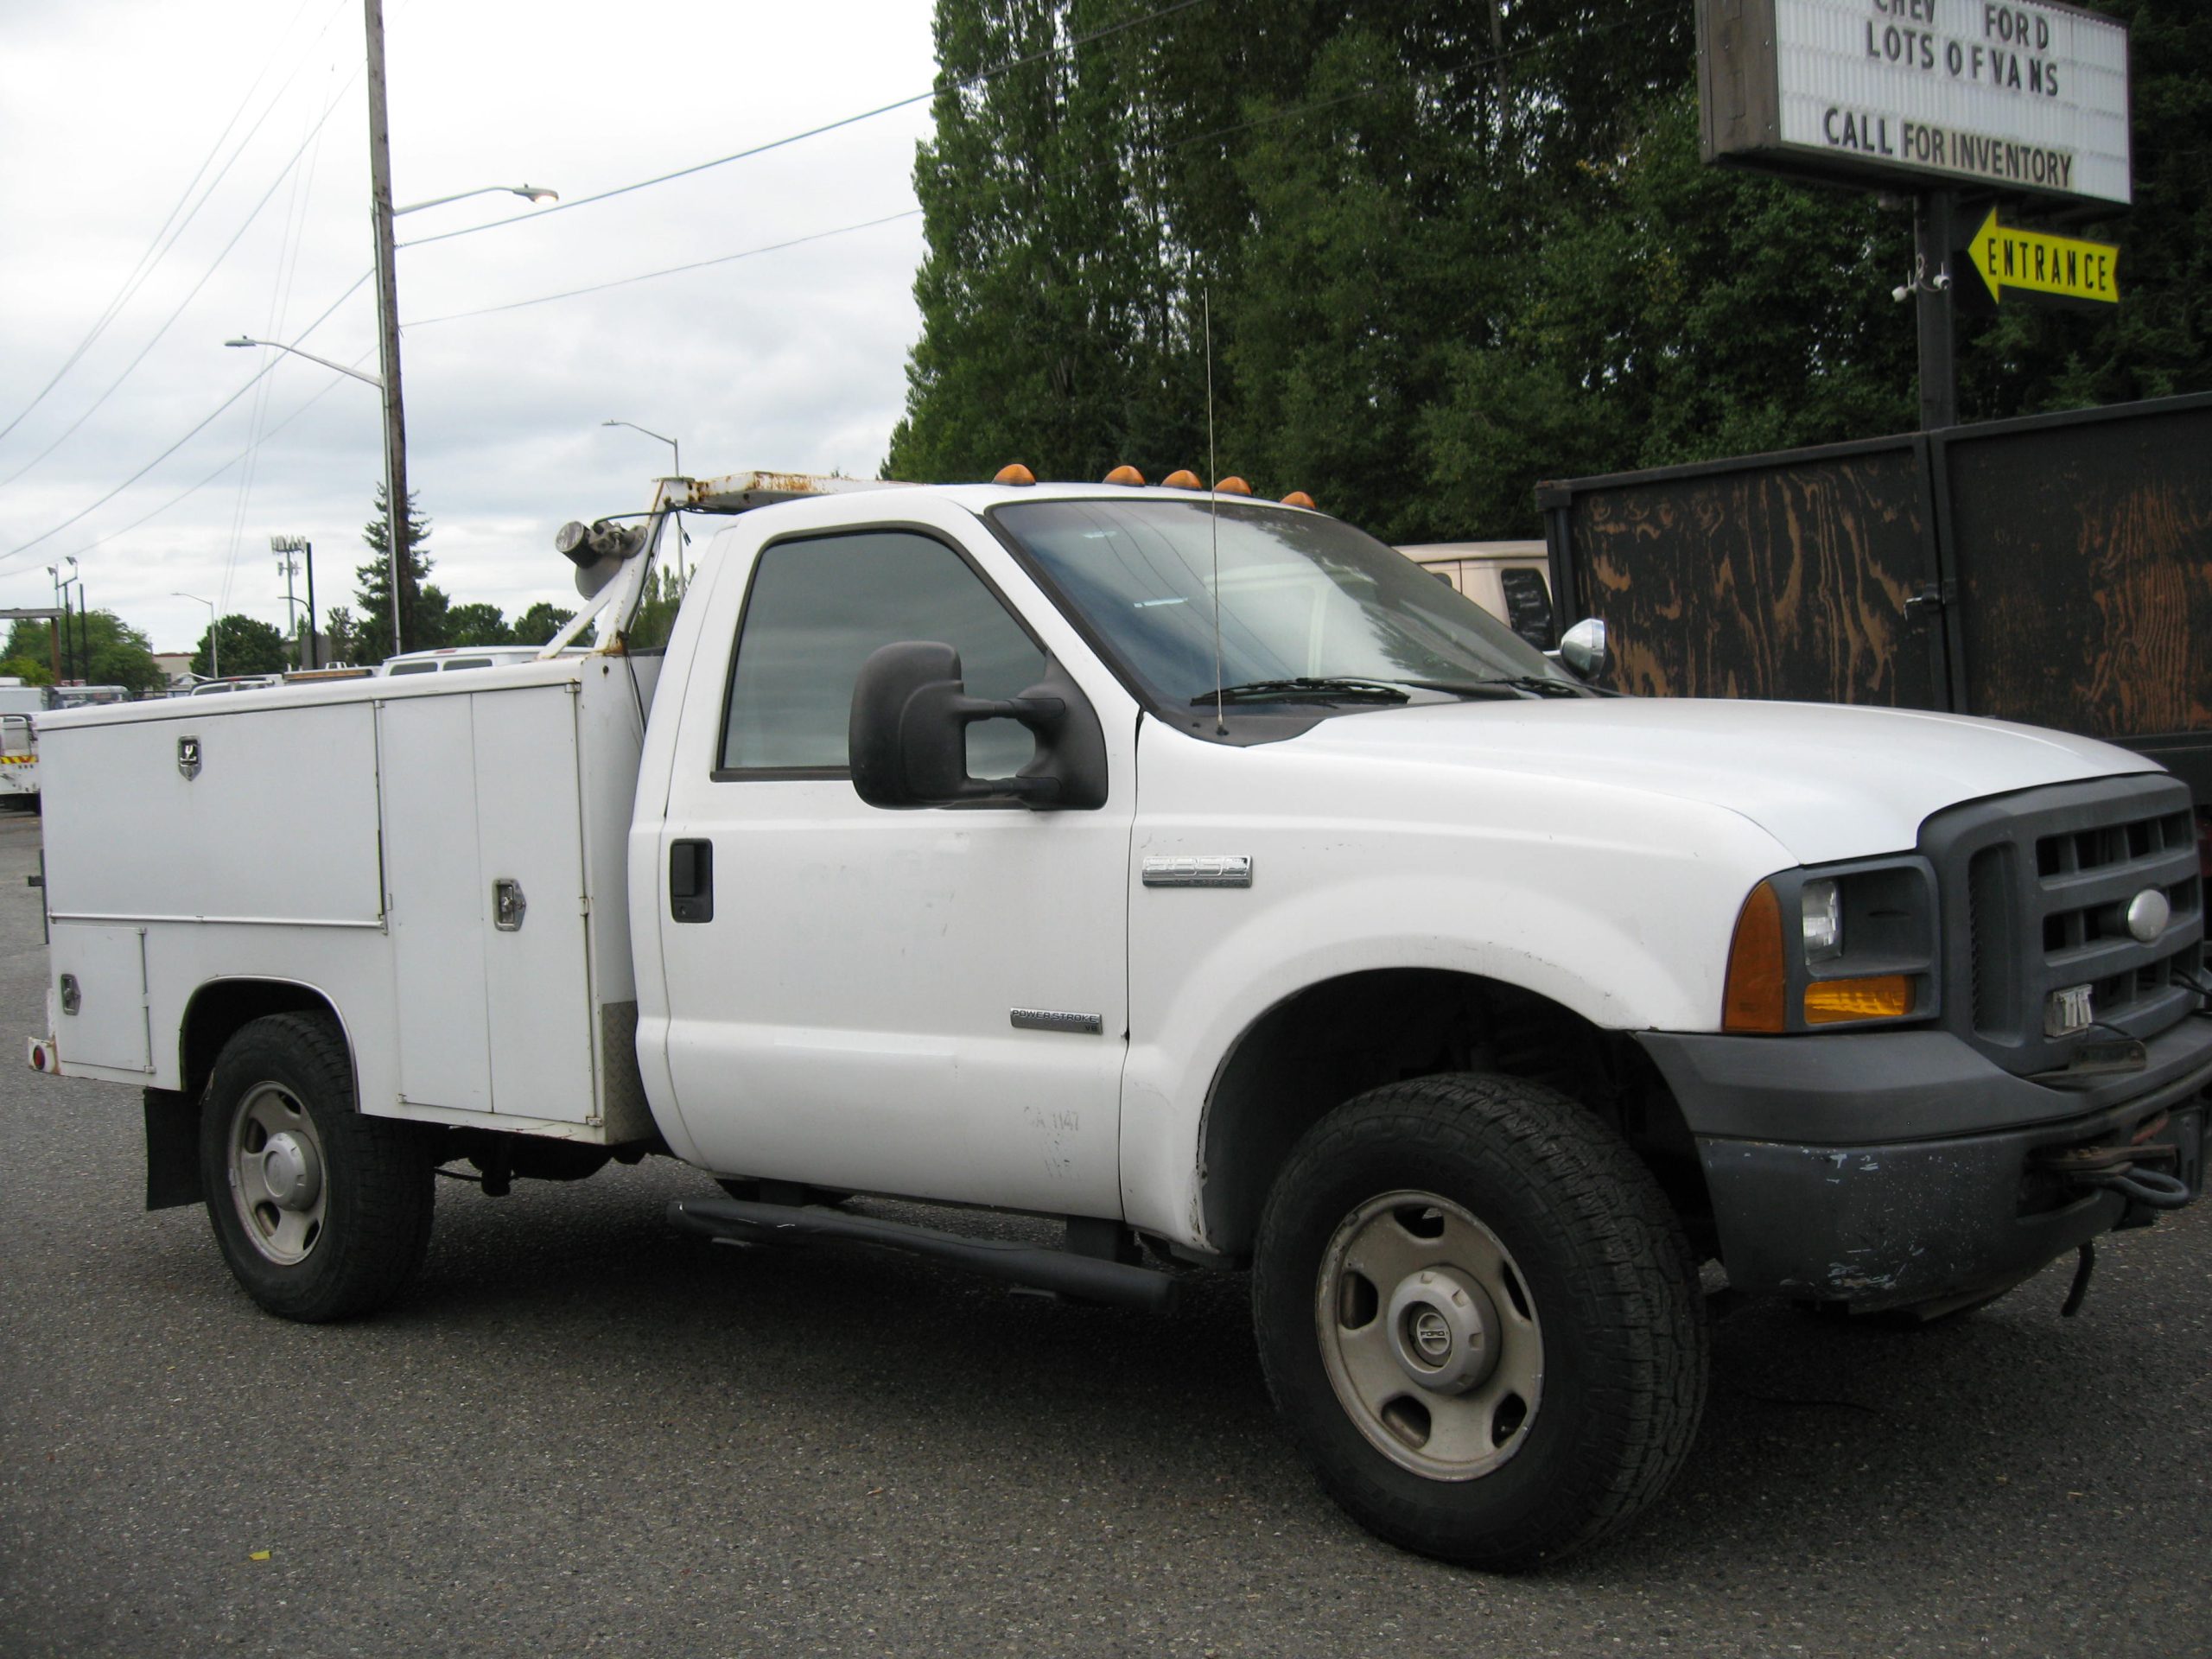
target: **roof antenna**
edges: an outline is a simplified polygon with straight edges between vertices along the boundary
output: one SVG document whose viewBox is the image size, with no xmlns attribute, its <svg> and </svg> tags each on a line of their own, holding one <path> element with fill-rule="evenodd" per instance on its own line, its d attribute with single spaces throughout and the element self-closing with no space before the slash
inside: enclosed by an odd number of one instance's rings
<svg viewBox="0 0 2212 1659">
<path fill-rule="evenodd" d="M 1210 289 L 1202 289 L 1206 372 L 1206 412 L 1207 416 L 1209 478 L 1215 481 L 1209 486 L 1209 512 L 1212 569 L 1213 639 L 1216 678 L 1217 735 L 1226 735 L 1223 662 L 1220 620 L 1221 595 L 1218 559 L 1218 474 L 1216 454 L 1213 397 L 1213 369 L 1211 332 Z"/>
</svg>

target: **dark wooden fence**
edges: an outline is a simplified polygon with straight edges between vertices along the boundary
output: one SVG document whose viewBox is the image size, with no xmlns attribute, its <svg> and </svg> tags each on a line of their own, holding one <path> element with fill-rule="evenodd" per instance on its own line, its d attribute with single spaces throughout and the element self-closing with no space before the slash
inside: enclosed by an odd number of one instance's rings
<svg viewBox="0 0 2212 1659">
<path fill-rule="evenodd" d="M 2044 725 L 2120 743 L 2153 755 L 2190 779 L 2201 803 L 2212 804 L 2212 394 L 1540 486 L 1560 619 L 1596 615 L 1606 620 L 1615 658 L 1610 683 L 1638 695 L 1780 698 L 1954 710 Z"/>
</svg>

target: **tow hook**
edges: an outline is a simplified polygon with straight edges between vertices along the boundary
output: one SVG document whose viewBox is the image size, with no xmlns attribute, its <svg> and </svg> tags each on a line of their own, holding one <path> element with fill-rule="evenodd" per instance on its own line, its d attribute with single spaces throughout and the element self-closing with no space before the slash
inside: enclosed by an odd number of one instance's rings
<svg viewBox="0 0 2212 1659">
<path fill-rule="evenodd" d="M 2180 1151 L 2177 1145 L 2149 1139 L 2168 1126 L 2164 1114 L 2137 1131 L 2138 1138 L 2130 1141 L 2064 1148 L 2039 1157 L 2038 1164 L 2071 1185 L 2117 1192 L 2130 1201 L 2158 1211 L 2182 1209 L 2192 1200 L 2190 1186 L 2170 1168 L 2179 1165 Z M 2145 1166 L 2160 1164 L 2171 1166 L 2167 1170 Z"/>
</svg>

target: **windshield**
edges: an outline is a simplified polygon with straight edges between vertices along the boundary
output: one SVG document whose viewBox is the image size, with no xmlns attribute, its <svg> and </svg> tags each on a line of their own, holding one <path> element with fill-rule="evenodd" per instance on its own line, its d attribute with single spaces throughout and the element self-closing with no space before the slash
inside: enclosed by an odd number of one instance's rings
<svg viewBox="0 0 2212 1659">
<path fill-rule="evenodd" d="M 1382 543 L 1332 518 L 1257 504 L 1221 504 L 1217 525 L 1205 501 L 1039 501 L 998 507 L 992 516 L 1033 558 L 1050 582 L 1158 704 L 1179 708 L 1211 698 L 1216 688 L 1213 575 L 1217 532 L 1221 686 L 1288 701 L 1359 700 L 1359 686 L 1453 689 L 1537 680 L 1571 694 L 1580 684 L 1480 607 Z M 1311 682 L 1358 683 L 1334 690 Z"/>
</svg>

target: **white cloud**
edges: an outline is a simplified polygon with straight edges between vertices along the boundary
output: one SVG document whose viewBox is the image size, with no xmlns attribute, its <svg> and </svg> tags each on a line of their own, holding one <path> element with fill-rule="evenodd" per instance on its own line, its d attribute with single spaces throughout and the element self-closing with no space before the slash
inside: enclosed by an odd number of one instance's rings
<svg viewBox="0 0 2212 1659">
<path fill-rule="evenodd" d="M 247 111 L 219 156 L 261 124 L 172 250 L 92 350 L 0 444 L 0 480 L 14 474 L 81 415 L 179 305 L 177 319 L 118 391 L 51 454 L 0 490 L 0 555 L 40 535 L 121 483 L 247 380 L 267 353 L 223 348 L 234 334 L 290 339 L 371 264 L 361 10 L 356 0 L 234 0 L 215 10 L 137 0 L 16 0 L 0 27 L 0 420 L 12 419 L 79 341 L 128 275 L 243 99 Z M 410 481 L 434 526 L 435 578 L 456 601 L 488 600 L 509 611 L 570 593 L 550 533 L 563 519 L 641 508 L 667 452 L 612 417 L 677 437 L 687 471 L 708 475 L 758 466 L 872 474 L 902 406 L 920 222 L 912 219 L 583 297 L 406 330 L 403 342 Z M 551 186 L 568 201 L 922 92 L 933 77 L 927 0 L 812 0 L 805 6 L 652 0 L 613 8 L 563 0 L 519 6 L 386 0 L 394 193 L 402 205 L 492 183 Z M 76 554 L 92 606 L 113 609 L 170 650 L 196 640 L 207 619 L 179 588 L 280 625 L 286 607 L 270 534 L 311 537 L 321 606 L 347 602 L 382 457 L 376 392 L 291 358 L 245 397 L 115 500 L 0 565 L 0 605 L 45 602 L 48 563 Z M 766 155 L 603 203 L 401 251 L 400 315 L 410 323 L 727 255 L 910 209 L 912 150 L 929 129 L 926 102 Z M 303 347 L 375 373 L 373 299 L 364 285 Z M 401 219 L 402 242 L 524 211 L 518 198 L 487 194 Z M 131 524 L 249 448 L 245 463 L 135 530 Z M 279 173 L 332 100 L 337 104 L 292 175 Z M 217 257 L 273 182 L 276 188 L 226 257 Z"/>
</svg>

